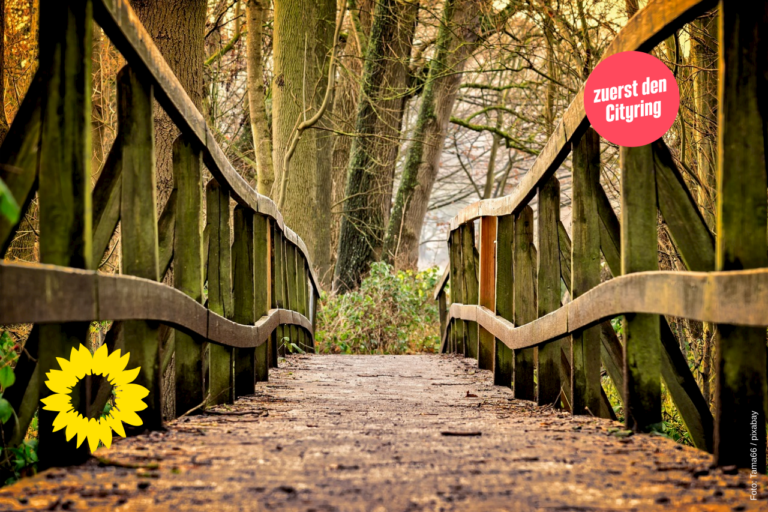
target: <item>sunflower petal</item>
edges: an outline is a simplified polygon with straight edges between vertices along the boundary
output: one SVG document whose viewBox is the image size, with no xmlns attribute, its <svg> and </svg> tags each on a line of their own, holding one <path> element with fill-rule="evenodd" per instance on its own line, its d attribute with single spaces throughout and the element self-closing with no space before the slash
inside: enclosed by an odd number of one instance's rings
<svg viewBox="0 0 768 512">
<path fill-rule="evenodd" d="M 119 410 L 124 411 L 130 411 L 137 412 L 145 410 L 147 408 L 147 404 L 140 400 L 129 398 L 125 398 L 118 396 L 115 401 L 115 405 Z"/>
<path fill-rule="evenodd" d="M 130 383 L 121 386 L 118 391 L 118 396 L 126 398 L 135 399 L 140 400 L 148 396 L 149 390 L 145 387 L 134 383 Z"/>
<path fill-rule="evenodd" d="M 99 438 L 102 443 L 107 448 L 111 448 L 112 435 L 112 431 L 107 423 L 104 418 L 99 420 L 98 427 Z"/>
<path fill-rule="evenodd" d="M 92 360 L 92 374 L 103 375 L 107 368 L 108 356 L 108 352 L 106 344 L 103 344 L 94 352 Z"/>
<path fill-rule="evenodd" d="M 71 398 L 68 394 L 54 394 L 40 400 L 45 406 L 43 410 L 64 412 L 68 411 L 72 409 Z"/>
<path fill-rule="evenodd" d="M 95 452 L 99 445 L 100 439 L 100 430 L 99 423 L 95 418 L 90 418 L 87 423 L 86 432 L 89 448 L 91 453 Z"/>
<path fill-rule="evenodd" d="M 140 366 L 130 370 L 125 370 L 116 375 L 112 381 L 113 386 L 122 386 L 131 382 L 136 379 L 140 371 Z"/>
</svg>

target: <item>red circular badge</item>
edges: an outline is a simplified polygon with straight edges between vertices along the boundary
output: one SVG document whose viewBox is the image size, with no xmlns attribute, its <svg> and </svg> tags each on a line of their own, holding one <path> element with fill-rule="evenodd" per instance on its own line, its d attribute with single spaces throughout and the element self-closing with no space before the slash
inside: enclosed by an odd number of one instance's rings
<svg viewBox="0 0 768 512">
<path fill-rule="evenodd" d="M 662 137 L 672 125 L 678 113 L 680 100 L 678 86 L 672 73 L 666 65 L 658 59 L 646 53 L 629 51 L 616 54 L 607 58 L 598 64 L 587 80 L 584 91 L 584 105 L 586 114 L 592 126 L 603 138 L 620 146 L 635 147 L 648 144 Z"/>
</svg>

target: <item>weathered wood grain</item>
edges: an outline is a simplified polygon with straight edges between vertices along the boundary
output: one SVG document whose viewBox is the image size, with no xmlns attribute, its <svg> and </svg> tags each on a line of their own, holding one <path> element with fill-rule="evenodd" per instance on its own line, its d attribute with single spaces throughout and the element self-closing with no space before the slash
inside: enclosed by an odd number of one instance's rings
<svg viewBox="0 0 768 512">
<path fill-rule="evenodd" d="M 539 189 L 538 238 L 537 316 L 542 317 L 560 308 L 561 299 L 560 251 L 559 242 L 558 225 L 560 221 L 560 184 L 556 178 L 552 177 Z M 537 367 L 537 400 L 540 405 L 553 404 L 557 399 L 561 390 L 560 374 L 561 356 L 561 339 L 541 346 L 538 350 Z"/>
<path fill-rule="evenodd" d="M 600 139 L 596 132 L 590 127 L 578 141 L 574 149 L 573 160 L 572 212 L 571 277 L 571 296 L 576 299 L 589 290 L 600 284 L 600 233 L 597 202 L 597 192 L 600 186 Z M 570 402 L 573 414 L 598 414 L 600 406 L 600 392 L 601 388 L 600 375 L 600 331 L 598 327 L 574 332 L 571 337 L 571 359 L 572 366 L 571 387 L 572 395 Z"/>
<path fill-rule="evenodd" d="M 206 185 L 206 201 L 207 223 L 210 239 L 208 253 L 208 306 L 209 310 L 227 319 L 232 319 L 234 312 L 232 300 L 232 270 L 229 192 L 214 179 Z M 209 405 L 234 402 L 234 353 L 232 349 L 221 345 L 214 345 L 209 348 Z"/>
<path fill-rule="evenodd" d="M 720 47 L 718 123 L 717 214 L 716 270 L 726 271 L 768 267 L 765 141 L 765 121 L 768 116 L 764 100 L 766 64 L 763 38 L 768 28 L 763 4 L 752 2 L 720 2 L 719 43 Z M 766 429 L 766 403 L 768 395 L 768 377 L 766 373 L 766 330 L 718 325 L 716 356 L 717 375 L 715 437 L 715 460 L 718 465 L 734 465 L 752 469 L 761 474 L 766 472 Z M 751 449 L 757 450 L 755 460 L 751 457 Z M 757 426 L 753 430 L 748 426 L 755 422 Z"/>
<path fill-rule="evenodd" d="M 495 312 L 496 308 L 496 251 L 497 217 L 483 217 L 480 224 L 479 273 L 479 305 Z M 494 356 L 495 338 L 486 330 L 481 327 L 479 331 L 478 366 L 482 369 L 493 369 L 494 363 Z"/>
<path fill-rule="evenodd" d="M 21 208 L 22 212 L 26 211 L 37 187 L 41 122 L 41 95 L 44 87 L 41 81 L 42 72 L 38 71 L 32 81 L 7 134 L 0 149 L 0 177 L 8 188 Z M 13 225 L 4 216 L 0 216 L 0 256 L 4 255 L 19 224 Z"/>
<path fill-rule="evenodd" d="M 270 307 L 272 282 L 271 275 L 271 220 L 262 214 L 255 214 L 253 221 L 253 234 L 254 256 L 253 272 L 254 276 L 254 318 L 259 318 L 266 314 Z M 262 344 L 254 352 L 255 362 L 255 382 L 267 381 L 269 376 L 268 372 L 269 362 L 268 344 Z M 238 271 L 235 276 L 240 276 Z"/>
<path fill-rule="evenodd" d="M 0 325 L 24 323 L 51 324 L 99 321 L 151 320 L 169 325 L 186 333 L 198 335 L 225 346 L 239 348 L 253 348 L 263 343 L 266 338 L 256 341 L 252 335 L 251 326 L 242 326 L 236 338 L 228 339 L 218 332 L 218 327 L 209 325 L 212 318 L 223 325 L 236 324 L 210 311 L 181 291 L 158 282 L 133 276 L 100 274 L 94 271 L 70 269 L 52 265 L 0 262 L 0 288 L 12 291 L 16 298 L 3 294 L 0 298 Z M 312 326 L 310 320 L 300 314 L 273 307 L 266 316 L 283 315 L 274 320 L 260 319 L 255 325 L 269 325 L 275 328 L 279 325 L 296 325 L 311 332 Z M 269 336 L 269 328 L 262 328 L 261 336 Z M 23 301 L 18 290 L 25 290 Z"/>
<path fill-rule="evenodd" d="M 204 277 L 203 236 L 201 225 L 201 217 L 203 209 L 203 187 L 200 149 L 194 141 L 183 135 L 174 141 L 173 154 L 174 193 L 177 197 L 175 206 L 173 248 L 174 272 L 174 287 L 198 304 L 203 304 Z M 177 332 L 174 337 L 175 365 L 175 403 L 177 416 L 198 406 L 205 398 L 203 378 L 204 339 L 197 335 L 202 331 L 198 329 L 191 333 Z M 200 319 L 207 323 L 207 315 Z"/>
<path fill-rule="evenodd" d="M 652 145 L 621 149 L 621 249 L 622 275 L 658 269 L 658 247 L 656 181 Z M 629 314 L 624 317 L 624 389 L 625 423 L 628 429 L 647 431 L 661 429 L 660 320 L 657 315 Z"/>
<path fill-rule="evenodd" d="M 515 215 L 515 228 L 513 254 L 514 281 L 513 285 L 514 295 L 514 325 L 522 326 L 536 319 L 537 311 L 535 292 L 536 281 L 535 274 L 535 263 L 533 241 L 533 209 L 528 205 Z M 536 389 L 534 376 L 536 353 L 536 348 L 517 349 L 514 354 L 514 382 L 513 386 L 515 398 L 529 400 L 536 400 Z"/>
<path fill-rule="evenodd" d="M 763 313 L 768 306 L 768 268 L 739 271 L 709 272 L 686 272 L 668 271 L 640 272 L 614 278 L 605 282 L 552 313 L 533 322 L 514 329 L 509 321 L 503 324 L 510 328 L 501 330 L 485 326 L 512 349 L 528 348 L 583 328 L 597 325 L 606 320 L 629 313 L 641 313 L 672 316 L 696 320 L 753 327 L 768 327 L 768 317 Z M 475 318 L 475 306 L 453 303 L 449 309 L 449 320 Z M 511 335 L 508 331 L 518 331 Z"/>
<path fill-rule="evenodd" d="M 255 304 L 256 294 L 255 264 L 254 223 L 256 214 L 241 205 L 237 205 L 234 210 L 234 240 L 232 248 L 233 298 L 233 321 L 239 324 L 254 325 L 256 318 Z M 251 348 L 234 349 L 234 384 L 235 399 L 240 396 L 251 395 L 255 390 L 256 371 L 255 366 L 255 349 Z"/>
<path fill-rule="evenodd" d="M 496 304 L 496 314 L 511 322 L 514 318 L 514 272 L 513 263 L 514 233 L 514 215 L 498 217 L 497 237 Z M 514 363 L 514 355 L 512 350 L 496 337 L 495 341 L 494 364 L 494 384 L 508 387 L 512 387 L 512 382 Z"/>
<path fill-rule="evenodd" d="M 123 274 L 158 281 L 158 229 L 156 199 L 156 177 L 154 151 L 153 95 L 151 82 L 142 79 L 128 67 L 124 67 L 117 75 L 118 117 L 123 146 L 120 155 L 120 175 L 121 265 Z M 163 428 L 162 395 L 160 360 L 159 324 L 155 322 L 132 320 L 123 324 L 124 352 L 130 354 L 129 366 L 142 368 L 134 382 L 150 390 L 144 401 L 148 407 L 139 413 L 143 423 L 140 427 L 126 426 L 126 432 L 135 435 L 147 430 L 159 430 Z"/>
<path fill-rule="evenodd" d="M 462 239 L 460 230 L 456 230 L 451 233 L 451 246 L 450 246 L 452 257 L 451 263 L 452 267 L 451 272 L 451 285 L 452 303 L 467 303 L 465 295 L 464 268 L 462 257 Z M 466 349 L 467 344 L 466 339 L 466 324 L 460 319 L 452 329 L 453 335 L 453 352 L 467 354 Z"/>
<path fill-rule="evenodd" d="M 39 152 L 38 194 L 39 204 L 39 249 L 41 262 L 66 267 L 92 269 L 91 164 L 90 132 L 91 128 L 90 94 L 91 90 L 92 6 L 90 0 L 81 0 L 76 2 L 43 2 L 40 7 L 40 71 L 44 85 L 41 100 L 41 128 Z M 49 324 L 40 326 L 40 345 L 38 363 L 38 377 L 60 367 L 56 357 L 70 358 L 71 350 L 87 342 L 89 324 L 85 323 Z M 39 468 L 73 465 L 86 459 L 89 449 L 83 444 L 78 450 L 73 443 L 67 443 L 64 431 L 53 432 L 53 421 L 57 413 L 39 409 Z M 79 392 L 73 392 L 72 405 L 77 410 L 85 409 L 87 401 L 84 385 Z M 52 392 L 45 386 L 40 386 L 40 398 L 48 397 Z"/>
<path fill-rule="evenodd" d="M 462 275 L 464 282 L 464 286 L 463 291 L 465 303 L 470 304 L 479 304 L 479 287 L 477 258 L 475 244 L 475 235 L 474 224 L 470 223 L 465 225 L 460 229 L 461 241 L 461 255 Z M 471 322 L 465 325 L 466 356 L 474 359 L 478 359 L 478 349 L 479 335 L 478 324 Z"/>
<path fill-rule="evenodd" d="M 652 144 L 658 207 L 667 225 L 672 240 L 688 270 L 697 271 L 709 271 L 715 268 L 714 238 L 672 157 L 669 149 L 661 139 Z"/>
</svg>

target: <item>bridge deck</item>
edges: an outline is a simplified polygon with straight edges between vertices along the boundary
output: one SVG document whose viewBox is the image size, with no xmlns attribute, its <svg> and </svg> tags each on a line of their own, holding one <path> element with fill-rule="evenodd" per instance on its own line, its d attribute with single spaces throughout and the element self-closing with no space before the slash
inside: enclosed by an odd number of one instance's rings
<svg viewBox="0 0 768 512">
<path fill-rule="evenodd" d="M 0 490 L 0 510 L 114 510 L 207 510 L 397 511 L 408 510 L 647 510 L 666 508 L 678 510 L 756 510 L 766 506 L 768 478 L 759 479 L 760 501 L 749 501 L 749 476 L 746 471 L 733 475 L 710 469 L 711 456 L 660 437 L 608 435 L 611 428 L 622 428 L 618 423 L 569 415 L 514 399 L 507 389 L 491 386 L 491 372 L 477 371 L 474 362 L 451 356 L 294 356 L 270 375 L 271 382 L 258 385 L 257 394 L 210 414 L 176 420 L 166 432 L 116 442 L 111 449 L 96 452 L 101 461 L 66 470 L 56 469 Z M 442 433 L 481 432 L 482 436 L 449 436 Z"/>
</svg>

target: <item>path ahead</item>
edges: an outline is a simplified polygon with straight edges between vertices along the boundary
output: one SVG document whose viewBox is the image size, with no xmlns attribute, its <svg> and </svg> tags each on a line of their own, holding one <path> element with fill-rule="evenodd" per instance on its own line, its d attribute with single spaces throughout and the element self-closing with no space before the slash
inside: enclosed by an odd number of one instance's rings
<svg viewBox="0 0 768 512">
<path fill-rule="evenodd" d="M 608 433 L 621 425 L 605 420 L 577 418 L 512 399 L 509 390 L 491 386 L 490 372 L 478 372 L 473 361 L 447 356 L 293 356 L 252 396 L 214 414 L 183 418 L 171 425 L 168 432 L 119 441 L 111 449 L 97 452 L 100 460 L 75 469 L 50 471 L 0 491 L 0 510 L 203 510 L 210 512 L 226 510 L 356 511 L 521 510 L 757 510 L 768 505 L 768 477 L 759 479 L 760 501 L 749 501 L 749 479 L 746 471 L 732 476 L 709 468 L 711 457 L 663 438 L 645 436 L 617 437 Z M 480 432 L 481 436 L 447 436 L 442 434 Z"/>
</svg>

